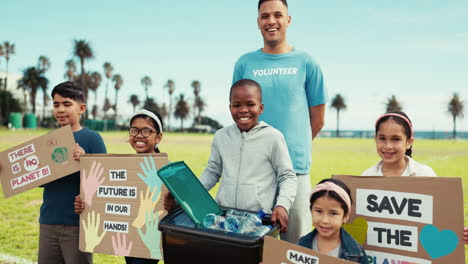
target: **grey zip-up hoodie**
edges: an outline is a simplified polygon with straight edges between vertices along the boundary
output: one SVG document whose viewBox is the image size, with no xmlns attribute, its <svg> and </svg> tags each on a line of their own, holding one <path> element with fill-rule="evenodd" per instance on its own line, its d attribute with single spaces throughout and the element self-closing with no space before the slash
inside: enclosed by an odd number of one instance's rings
<svg viewBox="0 0 468 264">
<path fill-rule="evenodd" d="M 253 211 L 263 210 L 267 213 L 271 213 L 273 208 L 277 206 L 283 206 L 288 212 L 294 201 L 297 187 L 297 178 L 289 155 L 287 146 L 283 136 L 278 130 L 263 122 L 262 121 L 248 132 L 241 132 L 235 124 L 217 131 L 212 142 L 211 153 L 207 166 L 200 178 L 201 182 L 208 191 L 222 178 L 216 198 L 218 205 Z"/>
</svg>

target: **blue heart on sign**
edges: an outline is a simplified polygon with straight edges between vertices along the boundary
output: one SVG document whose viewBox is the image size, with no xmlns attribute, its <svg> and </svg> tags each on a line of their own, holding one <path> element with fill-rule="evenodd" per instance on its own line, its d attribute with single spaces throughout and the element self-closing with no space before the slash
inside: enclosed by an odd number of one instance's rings
<svg viewBox="0 0 468 264">
<path fill-rule="evenodd" d="M 457 247 L 459 241 L 458 237 L 454 231 L 450 230 L 445 230 L 439 231 L 438 228 L 433 225 L 427 225 L 422 228 L 420 235 L 420 240 L 423 247 L 433 260 L 434 259 L 451 254 Z"/>
</svg>

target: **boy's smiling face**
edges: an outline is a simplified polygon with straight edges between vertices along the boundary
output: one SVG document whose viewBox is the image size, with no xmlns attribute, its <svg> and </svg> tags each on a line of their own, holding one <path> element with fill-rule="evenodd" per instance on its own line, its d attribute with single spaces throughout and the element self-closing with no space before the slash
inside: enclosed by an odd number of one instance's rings
<svg viewBox="0 0 468 264">
<path fill-rule="evenodd" d="M 86 110 L 86 105 L 82 103 L 66 97 L 63 97 L 56 92 L 53 99 L 53 112 L 54 116 L 60 125 L 61 126 L 71 125 L 73 131 L 80 127 L 79 120 L 80 122 L 80 117 Z"/>
<path fill-rule="evenodd" d="M 257 87 L 249 85 L 240 85 L 242 86 L 233 87 L 232 92 L 230 98 L 230 104 L 229 106 L 232 118 L 237 125 L 240 130 L 247 132 L 251 129 L 258 124 L 258 116 L 263 113 L 264 105 L 262 104 L 260 91 Z"/>
</svg>

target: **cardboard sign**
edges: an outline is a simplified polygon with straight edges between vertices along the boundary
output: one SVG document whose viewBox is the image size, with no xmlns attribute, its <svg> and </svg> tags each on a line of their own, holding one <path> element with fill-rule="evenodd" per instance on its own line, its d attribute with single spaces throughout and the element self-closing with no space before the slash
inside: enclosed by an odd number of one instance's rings
<svg viewBox="0 0 468 264">
<path fill-rule="evenodd" d="M 73 151 L 76 145 L 70 125 L 61 128 L 0 153 L 0 175 L 4 196 L 7 198 L 45 184 L 75 172 L 79 171 L 79 162 L 73 159 Z"/>
<path fill-rule="evenodd" d="M 356 263 L 323 254 L 308 248 L 303 247 L 284 241 L 279 240 L 269 236 L 264 236 L 263 257 L 262 264 L 354 264 Z"/>
<path fill-rule="evenodd" d="M 168 191 L 157 174 L 157 170 L 168 163 L 167 154 L 136 154 L 132 155 L 104 154 L 94 154 L 81 157 L 81 187 L 80 196 L 85 205 L 85 209 L 80 216 L 80 236 L 79 247 L 81 251 L 100 253 L 112 255 L 139 257 L 153 259 L 163 259 L 161 235 L 158 229 L 159 220 L 167 214 L 163 207 L 163 195 Z"/>
<path fill-rule="evenodd" d="M 365 249 L 371 264 L 403 263 L 432 264 L 465 263 L 463 236 L 464 215 L 463 200 L 463 192 L 460 178 L 425 177 L 374 177 L 333 175 L 333 177 L 341 180 L 350 188 L 354 204 L 350 219 L 344 227 Z"/>
</svg>

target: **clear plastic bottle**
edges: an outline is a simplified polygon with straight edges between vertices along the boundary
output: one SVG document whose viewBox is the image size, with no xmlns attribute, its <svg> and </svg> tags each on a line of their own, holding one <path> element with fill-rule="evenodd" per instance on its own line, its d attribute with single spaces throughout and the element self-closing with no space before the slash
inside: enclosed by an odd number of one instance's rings
<svg viewBox="0 0 468 264">
<path fill-rule="evenodd" d="M 262 219 L 265 215 L 265 213 L 261 210 L 256 214 L 249 214 L 249 216 L 242 223 L 241 221 L 241 225 L 238 230 L 238 233 L 244 234 L 248 234 L 257 231 L 255 230 L 261 226 L 262 226 Z"/>
<path fill-rule="evenodd" d="M 203 226 L 206 228 L 218 230 L 225 230 L 225 218 L 222 216 L 217 215 L 212 213 L 210 213 L 205 216 L 203 220 Z"/>
<path fill-rule="evenodd" d="M 237 218 L 228 216 L 225 219 L 225 230 L 229 232 L 237 232 L 237 229 L 238 231 L 240 225 L 240 221 Z"/>
<path fill-rule="evenodd" d="M 256 236 L 257 236 L 261 237 L 265 235 L 272 230 L 272 226 L 270 225 L 263 225 L 261 226 L 251 235 Z"/>
<path fill-rule="evenodd" d="M 226 211 L 226 217 L 232 217 L 237 219 L 241 222 L 248 218 L 248 217 L 251 213 L 243 211 L 239 211 L 232 209 L 230 209 Z"/>
</svg>

